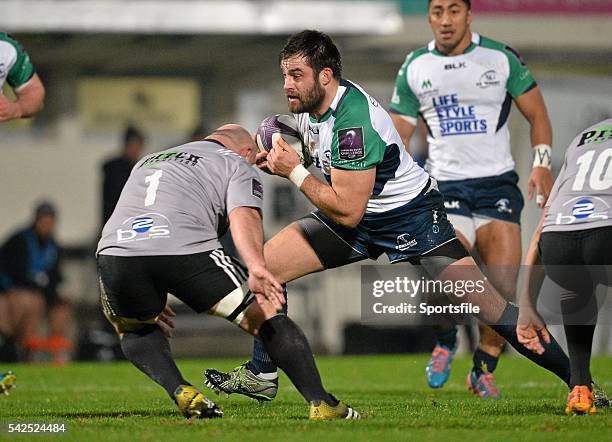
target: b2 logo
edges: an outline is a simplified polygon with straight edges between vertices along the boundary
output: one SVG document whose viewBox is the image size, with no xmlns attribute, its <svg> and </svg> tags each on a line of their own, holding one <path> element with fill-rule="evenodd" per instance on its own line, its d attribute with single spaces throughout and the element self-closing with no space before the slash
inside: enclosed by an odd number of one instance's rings
<svg viewBox="0 0 612 442">
<path fill-rule="evenodd" d="M 124 221 L 123 225 L 127 224 L 131 226 L 131 228 L 119 229 L 116 230 L 117 238 L 117 242 L 120 243 L 138 240 L 146 240 L 156 238 L 169 238 L 171 233 L 169 220 L 163 215 L 155 213 L 150 213 L 130 218 Z"/>
</svg>

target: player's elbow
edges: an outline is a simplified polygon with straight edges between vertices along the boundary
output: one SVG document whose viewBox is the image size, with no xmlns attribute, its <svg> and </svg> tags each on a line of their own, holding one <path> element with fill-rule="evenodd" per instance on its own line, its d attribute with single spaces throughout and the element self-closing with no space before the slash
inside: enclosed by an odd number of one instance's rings
<svg viewBox="0 0 612 442">
<path fill-rule="evenodd" d="M 362 212 L 361 214 L 347 214 L 341 215 L 336 218 L 336 222 L 341 225 L 345 227 L 351 228 L 355 228 L 360 222 L 363 216 Z"/>
</svg>

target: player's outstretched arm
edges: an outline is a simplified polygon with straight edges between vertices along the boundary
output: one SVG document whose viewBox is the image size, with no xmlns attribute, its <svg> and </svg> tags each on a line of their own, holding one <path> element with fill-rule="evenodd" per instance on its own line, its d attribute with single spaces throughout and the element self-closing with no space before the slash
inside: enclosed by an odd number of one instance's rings
<svg viewBox="0 0 612 442">
<path fill-rule="evenodd" d="M 237 207 L 231 211 L 229 215 L 232 238 L 247 267 L 249 274 L 249 288 L 257 297 L 258 301 L 262 301 L 261 295 L 269 300 L 275 308 L 280 310 L 285 302 L 283 288 L 273 275 L 266 269 L 263 251 L 263 232 L 261 212 L 257 208 L 245 207 Z"/>
<path fill-rule="evenodd" d="M 528 181 L 528 198 L 532 199 L 535 193 L 537 196 L 536 201 L 539 207 L 544 207 L 550 194 L 553 183 L 553 179 L 551 171 L 551 164 L 552 154 L 551 150 L 552 140 L 552 127 L 548 115 L 544 100 L 539 87 L 536 87 L 515 99 L 516 105 L 528 121 L 531 127 L 530 137 L 534 152 L 534 159 L 533 168 Z"/>
<path fill-rule="evenodd" d="M 34 115 L 42 110 L 45 96 L 45 89 L 38 75 L 36 73 L 26 84 L 15 90 L 16 100 L 12 101 L 0 93 L 0 121 L 7 121 L 22 118 L 26 118 Z"/>
<path fill-rule="evenodd" d="M 525 272 L 519 300 L 519 317 L 517 323 L 517 336 L 520 343 L 537 354 L 541 354 L 545 351 L 540 341 L 539 335 L 547 343 L 551 342 L 550 335 L 544 322 L 536 310 L 537 301 L 540 290 L 544 280 L 545 274 L 540 264 L 540 260 L 537 249 L 547 209 L 545 209 L 537 227 L 533 234 L 524 264 Z"/>
<path fill-rule="evenodd" d="M 325 183 L 310 174 L 301 164 L 297 153 L 280 138 L 276 145 L 267 155 L 267 166 L 272 173 L 287 178 L 297 185 L 309 200 L 318 208 L 340 225 L 354 228 L 361 220 L 374 187 L 376 169 L 356 170 L 332 169 L 331 174 L 332 187 Z"/>
</svg>

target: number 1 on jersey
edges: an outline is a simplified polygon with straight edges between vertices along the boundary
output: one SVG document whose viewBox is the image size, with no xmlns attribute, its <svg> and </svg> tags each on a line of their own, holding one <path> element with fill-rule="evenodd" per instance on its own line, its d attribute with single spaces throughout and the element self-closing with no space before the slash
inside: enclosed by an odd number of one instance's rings
<svg viewBox="0 0 612 442">
<path fill-rule="evenodd" d="M 157 171 L 151 175 L 146 176 L 145 181 L 148 185 L 146 192 L 145 203 L 144 202 L 145 207 L 153 205 L 155 202 L 156 197 L 158 188 L 160 183 L 160 179 L 163 173 L 162 169 Z"/>
</svg>

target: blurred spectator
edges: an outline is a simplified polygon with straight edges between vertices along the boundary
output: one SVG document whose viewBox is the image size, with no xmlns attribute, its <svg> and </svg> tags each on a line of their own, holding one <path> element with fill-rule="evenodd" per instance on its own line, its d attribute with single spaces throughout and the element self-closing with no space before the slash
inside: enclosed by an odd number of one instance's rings
<svg viewBox="0 0 612 442">
<path fill-rule="evenodd" d="M 20 350 L 25 351 L 25 359 L 37 359 L 40 353 L 49 352 L 52 356 L 52 360 L 57 363 L 65 362 L 72 347 L 71 343 L 67 336 L 67 330 L 71 317 L 71 308 L 68 302 L 59 295 L 57 288 L 62 279 L 60 268 L 60 250 L 54 238 L 57 215 L 54 206 L 48 202 L 43 202 L 36 207 L 32 224 L 12 234 L 0 249 L 0 266 L 2 272 L 0 276 L 3 303 L 2 316 L 2 333 L 14 340 Z M 41 337 L 40 330 L 46 312 L 47 320 L 47 337 Z"/>
<path fill-rule="evenodd" d="M 0 122 L 29 117 L 39 112 L 43 107 L 45 92 L 44 87 L 27 53 L 16 40 L 4 32 L 0 32 Z M 1 93 L 5 81 L 12 89 L 16 98 L 13 102 Z"/>
<path fill-rule="evenodd" d="M 119 198 L 124 185 L 128 178 L 133 167 L 144 153 L 145 147 L 145 137 L 143 133 L 133 126 L 128 126 L 125 131 L 123 139 L 123 147 L 121 155 L 106 162 L 103 166 L 103 191 L 102 200 L 103 204 L 102 213 L 102 225 L 104 225 L 111 215 Z"/>
</svg>

